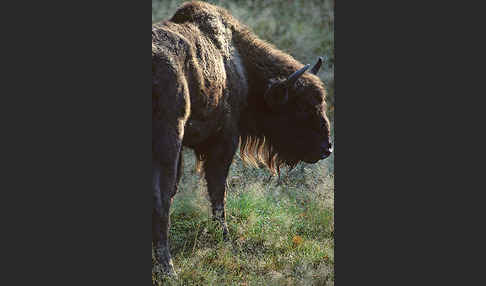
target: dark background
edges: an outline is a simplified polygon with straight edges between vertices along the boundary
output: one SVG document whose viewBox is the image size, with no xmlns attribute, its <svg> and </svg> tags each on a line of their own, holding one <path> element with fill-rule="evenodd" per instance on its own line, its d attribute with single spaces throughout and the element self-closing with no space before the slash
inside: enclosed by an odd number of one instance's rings
<svg viewBox="0 0 486 286">
<path fill-rule="evenodd" d="M 336 285 L 391 285 L 482 284 L 483 229 L 482 166 L 482 104 L 477 101 L 483 97 L 483 55 L 481 9 L 461 4 L 357 1 L 335 3 L 335 92 L 337 96 L 335 119 L 336 139 L 339 149 L 336 153 L 336 248 Z M 143 94 L 149 93 L 150 84 L 148 43 L 151 7 L 148 2 L 111 2 L 34 4 L 3 9 L 15 17 L 4 25 L 3 55 L 4 63 L 2 117 L 2 235 L 3 279 L 23 285 L 46 283 L 54 285 L 142 285 L 149 282 L 150 265 L 149 250 L 151 196 L 148 191 L 150 182 L 150 101 Z"/>
</svg>

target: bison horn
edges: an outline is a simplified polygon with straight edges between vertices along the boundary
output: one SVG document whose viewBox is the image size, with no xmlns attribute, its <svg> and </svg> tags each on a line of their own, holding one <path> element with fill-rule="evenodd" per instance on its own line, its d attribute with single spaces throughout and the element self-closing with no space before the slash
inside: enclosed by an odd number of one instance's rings
<svg viewBox="0 0 486 286">
<path fill-rule="evenodd" d="M 317 62 L 313 67 L 311 70 L 311 73 L 315 75 L 317 75 L 318 72 L 321 66 L 323 61 L 322 57 L 319 57 Z"/>
<path fill-rule="evenodd" d="M 288 89 L 309 69 L 310 65 L 308 64 L 304 66 L 304 67 L 290 75 L 287 79 L 280 84 L 276 85 L 270 84 L 270 88 L 266 91 L 264 95 L 264 99 L 268 106 L 271 107 L 280 106 L 284 104 L 288 101 Z"/>
<path fill-rule="evenodd" d="M 311 66 L 308 64 L 304 66 L 304 67 L 290 75 L 284 83 L 287 87 L 289 87 L 293 85 L 309 68 Z"/>
</svg>

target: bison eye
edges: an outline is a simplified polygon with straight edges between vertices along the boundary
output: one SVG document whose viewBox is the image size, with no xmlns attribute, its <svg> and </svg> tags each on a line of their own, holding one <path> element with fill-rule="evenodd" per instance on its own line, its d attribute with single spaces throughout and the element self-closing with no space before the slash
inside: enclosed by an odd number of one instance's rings
<svg viewBox="0 0 486 286">
<path fill-rule="evenodd" d="M 305 103 L 301 102 L 297 102 L 296 105 L 296 115 L 297 119 L 302 120 L 306 120 L 310 118 L 312 114 L 311 114 L 310 110 Z"/>
</svg>

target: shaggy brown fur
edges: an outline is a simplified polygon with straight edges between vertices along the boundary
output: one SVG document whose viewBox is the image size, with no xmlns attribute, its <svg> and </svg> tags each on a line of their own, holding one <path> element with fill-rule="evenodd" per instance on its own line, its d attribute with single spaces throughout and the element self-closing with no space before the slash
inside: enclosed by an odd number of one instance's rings
<svg viewBox="0 0 486 286">
<path fill-rule="evenodd" d="M 245 26 L 230 15 L 225 9 L 200 2 L 193 2 L 182 5 L 170 20 L 175 23 L 195 25 L 212 40 L 213 44 L 220 49 L 224 48 L 237 49 L 248 77 L 249 96 L 255 96 L 249 100 L 252 106 L 263 106 L 262 97 L 271 79 L 278 78 L 285 78 L 294 71 L 304 66 L 288 54 L 282 52 L 270 44 L 260 39 Z M 295 158 L 282 158 L 270 141 L 265 139 L 265 134 L 259 133 L 256 126 L 246 126 L 254 130 L 243 129 L 246 133 L 241 135 L 241 143 L 240 148 L 241 158 L 248 163 L 258 166 L 260 162 L 274 172 L 283 164 L 295 165 L 299 160 Z M 318 77 L 308 73 L 303 76 L 300 81 L 301 87 L 311 86 L 320 92 L 315 93 L 314 101 L 321 104 L 322 112 L 325 112 L 325 87 Z M 204 158 L 204 154 L 198 154 L 199 168 Z"/>
<path fill-rule="evenodd" d="M 182 165 L 181 152 L 182 145 L 193 148 L 198 158 L 198 166 L 204 170 L 215 218 L 221 222 L 225 236 L 228 230 L 224 221 L 225 185 L 226 177 L 235 152 L 239 146 L 242 160 L 257 166 L 263 164 L 275 173 L 283 163 L 293 167 L 301 160 L 312 163 L 329 156 L 331 149 L 329 141 L 329 122 L 325 114 L 325 86 L 314 73 L 306 72 L 290 85 L 287 78 L 297 70 L 305 71 L 304 66 L 292 57 L 260 39 L 222 8 L 202 2 L 190 2 L 182 5 L 171 19 L 152 26 L 152 40 L 153 160 L 153 187 L 154 199 L 153 236 L 157 257 L 165 272 L 173 272 L 167 241 L 168 221 L 168 211 L 171 199 L 176 191 Z M 312 72 L 317 72 L 319 63 Z"/>
</svg>

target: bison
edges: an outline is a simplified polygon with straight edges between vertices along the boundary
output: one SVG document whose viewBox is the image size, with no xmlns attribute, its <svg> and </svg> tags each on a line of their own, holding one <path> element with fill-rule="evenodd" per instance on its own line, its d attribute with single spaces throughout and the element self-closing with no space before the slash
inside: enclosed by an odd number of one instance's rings
<svg viewBox="0 0 486 286">
<path fill-rule="evenodd" d="M 154 271 L 163 274 L 175 275 L 168 244 L 169 210 L 181 176 L 182 161 L 181 148 L 186 146 L 194 150 L 199 168 L 205 175 L 214 219 L 220 222 L 225 239 L 228 234 L 225 218 L 226 177 L 238 147 L 243 161 L 258 165 L 264 165 L 274 172 L 280 172 L 280 166 L 294 166 L 300 161 L 314 163 L 329 156 L 332 151 L 330 140 L 330 124 L 326 115 L 325 86 L 316 75 L 322 63 L 321 57 L 308 73 L 309 65 L 303 65 L 292 57 L 259 38 L 223 8 L 201 2 L 183 3 L 169 20 L 152 25 L 152 187 L 153 195 L 152 240 L 156 259 L 160 268 Z"/>
</svg>

